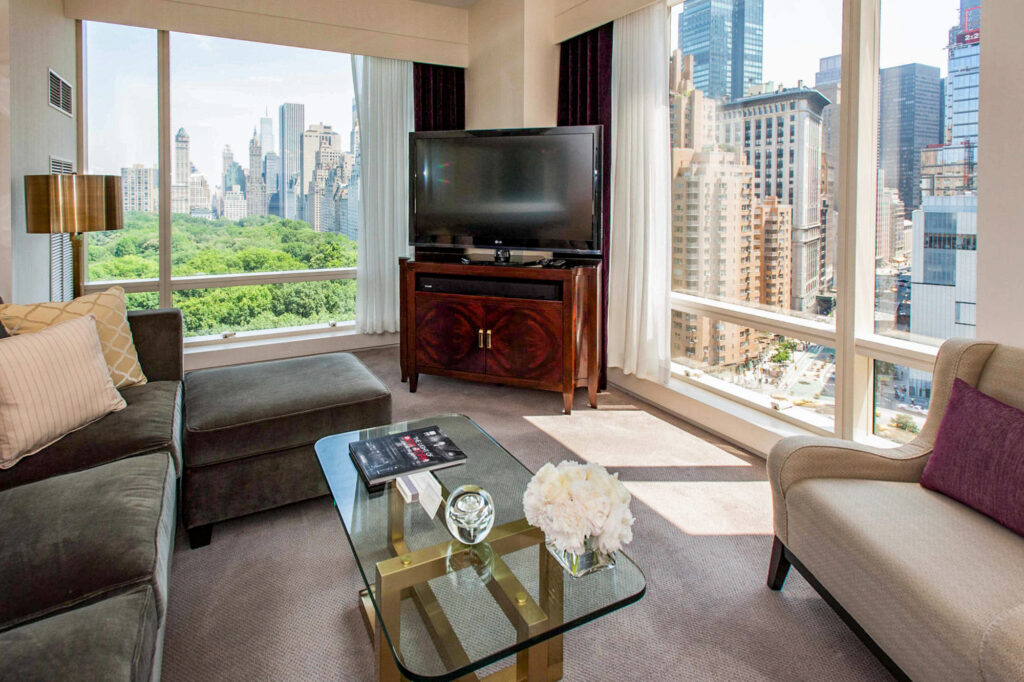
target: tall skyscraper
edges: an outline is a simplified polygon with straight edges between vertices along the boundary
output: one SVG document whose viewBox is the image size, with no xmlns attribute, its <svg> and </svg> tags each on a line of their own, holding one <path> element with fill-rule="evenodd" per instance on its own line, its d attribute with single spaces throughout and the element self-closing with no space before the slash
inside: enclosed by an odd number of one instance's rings
<svg viewBox="0 0 1024 682">
<path fill-rule="evenodd" d="M 259 139 L 261 147 L 264 153 L 269 153 L 275 149 L 275 145 L 273 129 L 273 119 L 265 112 L 264 117 L 261 117 L 259 123 Z"/>
<path fill-rule="evenodd" d="M 300 103 L 285 103 L 279 106 L 279 124 L 281 176 L 280 187 L 280 195 L 281 217 L 296 219 L 298 212 L 298 196 L 301 196 L 301 170 L 302 136 L 305 129 L 304 114 L 304 105 Z"/>
<path fill-rule="evenodd" d="M 242 190 L 237 184 L 228 189 L 224 192 L 223 199 L 222 217 L 228 220 L 236 221 L 247 217 L 247 200 Z"/>
<path fill-rule="evenodd" d="M 839 208 L 838 201 L 838 192 L 840 128 L 841 78 L 841 54 L 819 59 L 819 70 L 816 74 L 815 88 L 831 102 L 822 111 L 823 192 L 822 225 L 824 236 L 822 241 L 824 252 L 822 258 L 823 262 L 824 284 L 827 289 L 834 289 L 834 282 Z"/>
<path fill-rule="evenodd" d="M 822 230 L 822 114 L 829 101 L 816 90 L 803 87 L 757 95 L 726 103 L 719 107 L 719 127 L 718 142 L 742 150 L 746 161 L 754 170 L 754 195 L 761 200 L 774 195 L 779 201 L 792 207 L 792 263 L 790 308 L 797 311 L 818 312 L 817 297 L 825 284 L 822 258 L 824 238 Z"/>
<path fill-rule="evenodd" d="M 190 138 L 184 128 L 179 128 L 176 134 L 174 144 L 174 154 L 173 175 L 171 191 L 171 213 L 178 213 L 187 214 L 189 210 L 189 182 L 191 173 L 190 152 Z"/>
<path fill-rule="evenodd" d="M 194 172 L 190 175 L 188 189 L 189 215 L 209 219 L 213 219 L 211 193 L 207 178 L 198 172 Z"/>
<path fill-rule="evenodd" d="M 762 294 L 775 294 L 776 278 L 785 279 L 782 307 L 789 307 L 788 217 L 784 237 L 778 227 L 778 213 L 769 220 L 753 195 L 754 169 L 744 161 L 739 151 L 720 151 L 716 139 L 716 114 L 719 103 L 694 87 L 693 76 L 694 57 L 673 52 L 669 73 L 670 135 L 672 146 L 672 224 L 671 281 L 673 290 L 737 302 L 760 303 Z M 673 313 L 671 346 L 673 357 L 688 363 L 704 366 L 740 365 L 756 357 L 762 348 L 752 340 L 752 330 L 728 324 L 703 316 Z M 770 289 L 765 290 L 761 262 L 765 243 L 770 244 L 773 269 Z M 783 259 L 780 246 L 787 252 Z"/>
<path fill-rule="evenodd" d="M 268 202 L 266 187 L 262 175 L 263 156 L 258 133 L 255 128 L 249 146 L 249 168 L 245 191 L 248 216 L 258 216 L 267 214 Z"/>
<path fill-rule="evenodd" d="M 174 171 L 173 184 L 187 185 L 191 174 L 190 153 L 190 138 L 184 128 L 179 128 L 175 136 L 174 149 Z"/>
<path fill-rule="evenodd" d="M 280 197 L 279 193 L 280 171 L 280 157 L 276 151 L 268 151 L 264 154 L 263 163 L 263 177 L 266 188 L 268 199 L 268 214 L 275 215 L 280 215 Z"/>
<path fill-rule="evenodd" d="M 746 96 L 750 87 L 762 83 L 763 45 L 763 0 L 686 0 L 679 21 L 679 50 L 694 57 L 694 85 L 709 97 L 738 99 Z"/>
<path fill-rule="evenodd" d="M 232 186 L 233 183 L 228 182 L 228 176 L 234 162 L 233 152 L 229 144 L 225 146 L 222 152 L 222 187 L 225 191 Z"/>
<path fill-rule="evenodd" d="M 155 167 L 147 168 L 140 164 L 136 164 L 121 169 L 123 203 L 123 211 L 135 211 L 157 213 L 159 200 L 158 192 L 159 184 L 159 169 Z"/>
<path fill-rule="evenodd" d="M 935 67 L 915 63 L 882 69 L 880 73 L 878 155 L 879 168 L 884 171 L 887 182 L 897 190 L 909 216 L 920 204 L 921 150 L 942 141 L 942 124 L 940 120 L 941 98 L 940 69 Z"/>
<path fill-rule="evenodd" d="M 910 333 L 939 339 L 975 336 L 977 264 L 977 197 L 973 195 L 955 196 L 924 196 L 921 207 L 913 212 L 913 230 Z M 909 381 L 912 395 L 926 399 L 930 396 L 931 373 L 911 370 Z"/>
<path fill-rule="evenodd" d="M 311 189 L 310 183 L 314 180 L 314 173 L 318 165 L 318 157 L 325 146 L 334 154 L 324 157 L 325 162 L 336 161 L 340 158 L 341 148 L 340 135 L 329 125 L 319 124 L 310 124 L 307 130 L 303 132 L 302 139 L 300 170 L 301 176 L 300 192 L 303 199 L 310 193 Z M 309 217 L 304 215 L 303 220 L 309 221 Z"/>
<path fill-rule="evenodd" d="M 959 23 L 950 30 L 948 46 L 948 76 L 946 81 L 945 142 L 950 145 L 976 147 L 978 132 L 978 91 L 980 64 L 980 10 L 981 0 L 961 0 Z"/>
</svg>

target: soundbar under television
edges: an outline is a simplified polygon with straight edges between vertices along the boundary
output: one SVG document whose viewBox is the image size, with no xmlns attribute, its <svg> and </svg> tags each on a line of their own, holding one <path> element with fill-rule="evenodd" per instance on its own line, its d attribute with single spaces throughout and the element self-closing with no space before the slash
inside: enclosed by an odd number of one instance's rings
<svg viewBox="0 0 1024 682">
<path fill-rule="evenodd" d="M 540 129 L 424 132 L 410 134 L 410 244 L 419 247 L 543 250 L 575 255 L 599 255 L 601 251 L 601 172 L 602 126 L 571 126 Z"/>
</svg>

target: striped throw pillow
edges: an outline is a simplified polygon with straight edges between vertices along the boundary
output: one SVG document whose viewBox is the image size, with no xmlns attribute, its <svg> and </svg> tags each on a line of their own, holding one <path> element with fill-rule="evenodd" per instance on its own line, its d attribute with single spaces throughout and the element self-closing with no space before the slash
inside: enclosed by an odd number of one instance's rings
<svg viewBox="0 0 1024 682">
<path fill-rule="evenodd" d="M 87 315 L 94 316 L 101 345 L 111 378 L 117 389 L 146 382 L 137 354 L 127 316 L 125 293 L 122 287 L 114 286 L 100 293 L 84 295 L 67 302 L 46 302 L 31 304 L 0 304 L 0 321 L 10 335 L 33 333 L 62 322 Z"/>
<path fill-rule="evenodd" d="M 10 468 L 23 458 L 39 451 L 70 432 L 81 428 L 113 411 L 124 409 L 126 403 L 112 383 L 102 351 L 94 317 L 86 315 L 47 328 L 39 332 L 0 339 L 0 469 Z"/>
</svg>

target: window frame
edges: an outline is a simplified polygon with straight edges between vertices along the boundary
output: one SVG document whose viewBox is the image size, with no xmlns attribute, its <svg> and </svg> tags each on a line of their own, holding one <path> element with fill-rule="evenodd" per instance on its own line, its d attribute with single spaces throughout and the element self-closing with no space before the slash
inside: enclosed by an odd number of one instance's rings
<svg viewBox="0 0 1024 682">
<path fill-rule="evenodd" d="M 837 218 L 836 311 L 833 324 L 674 291 L 670 292 L 670 309 L 677 312 L 699 315 L 834 348 L 836 355 L 835 429 L 830 433 L 806 422 L 716 389 L 688 376 L 685 366 L 673 363 L 672 377 L 774 417 L 808 432 L 877 444 L 880 438 L 874 434 L 874 360 L 878 360 L 931 372 L 939 347 L 874 333 L 874 263 L 876 209 L 878 98 L 880 55 L 879 35 L 882 0 L 843 0 L 841 100 L 838 113 L 842 122 L 837 182 L 843 210 Z M 671 31 L 671 9 L 683 0 L 668 0 L 666 23 Z"/>
<path fill-rule="evenodd" d="M 242 286 L 357 279 L 357 267 L 352 267 L 212 275 L 174 276 L 171 271 L 172 214 L 171 209 L 172 147 L 170 77 L 170 30 L 157 29 L 158 161 L 159 186 L 158 223 L 159 247 L 158 278 L 88 281 L 88 261 L 86 257 L 86 281 L 83 286 L 84 294 L 97 293 L 116 285 L 122 287 L 126 293 L 157 293 L 159 308 L 172 307 L 172 291 L 222 288 Z M 242 332 L 226 331 L 213 335 L 185 337 L 185 347 L 208 345 L 225 339 L 257 337 L 263 339 L 319 334 L 329 331 L 350 333 L 355 326 L 353 320 L 335 323 L 317 323 L 303 326 Z M 85 112 L 88 93 L 86 85 L 86 46 L 84 21 L 76 19 L 76 40 L 78 75 L 78 111 Z M 88 168 L 88 122 L 82 114 L 79 118 L 79 167 Z"/>
</svg>

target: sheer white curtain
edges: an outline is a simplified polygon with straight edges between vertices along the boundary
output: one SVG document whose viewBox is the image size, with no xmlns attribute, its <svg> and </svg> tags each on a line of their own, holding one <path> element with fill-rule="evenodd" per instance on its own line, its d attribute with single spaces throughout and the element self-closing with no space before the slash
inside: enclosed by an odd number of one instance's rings
<svg viewBox="0 0 1024 682">
<path fill-rule="evenodd" d="M 363 334 L 399 331 L 399 281 L 398 258 L 408 252 L 409 175 L 408 135 L 414 128 L 413 67 L 412 62 L 374 57 L 352 56 L 352 67 L 357 113 L 359 119 L 361 161 L 356 308 L 356 327 Z"/>
<path fill-rule="evenodd" d="M 609 285 L 608 342 L 608 362 L 628 374 L 663 383 L 668 381 L 670 366 L 670 158 L 669 119 L 667 89 L 668 77 L 668 21 L 664 4 L 657 3 L 615 21 L 612 60 L 612 95 L 611 225 Z"/>
</svg>

